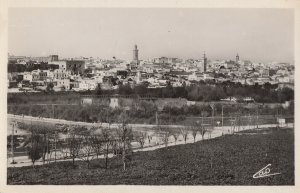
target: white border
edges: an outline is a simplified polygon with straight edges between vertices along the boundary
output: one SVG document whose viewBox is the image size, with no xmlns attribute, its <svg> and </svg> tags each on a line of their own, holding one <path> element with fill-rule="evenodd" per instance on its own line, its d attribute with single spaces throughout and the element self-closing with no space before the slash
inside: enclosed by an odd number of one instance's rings
<svg viewBox="0 0 300 193">
<path fill-rule="evenodd" d="M 0 121 L 2 126 L 0 133 L 2 137 L 0 141 L 1 148 L 0 161 L 0 193 L 14 192 L 31 193 L 36 192 L 41 193 L 69 191 L 76 192 L 87 192 L 91 193 L 96 192 L 155 192 L 197 192 L 201 191 L 210 192 L 278 192 L 299 192 L 299 185 L 298 170 L 299 157 L 298 152 L 299 148 L 299 132 L 295 129 L 295 182 L 295 186 L 136 186 L 126 186 L 122 185 L 114 186 L 103 186 L 99 185 L 89 186 L 78 185 L 74 186 L 59 186 L 49 185 L 45 186 L 37 185 L 33 186 L 27 185 L 11 186 L 13 185 L 6 185 L 6 152 L 6 131 L 7 94 L 7 57 L 8 13 L 8 7 L 125 7 L 146 7 L 169 8 L 258 8 L 291 8 L 295 9 L 295 65 L 296 69 L 295 76 L 295 98 L 296 102 L 295 125 L 296 129 L 299 124 L 299 113 L 297 109 L 300 109 L 297 99 L 299 99 L 298 77 L 299 73 L 298 67 L 300 59 L 300 50 L 299 46 L 300 40 L 300 34 L 299 30 L 300 22 L 300 0 L 187 0 L 183 1 L 173 0 L 0 0 L 0 62 L 1 66 L 0 79 L 0 101 L 1 106 L 0 113 Z"/>
</svg>

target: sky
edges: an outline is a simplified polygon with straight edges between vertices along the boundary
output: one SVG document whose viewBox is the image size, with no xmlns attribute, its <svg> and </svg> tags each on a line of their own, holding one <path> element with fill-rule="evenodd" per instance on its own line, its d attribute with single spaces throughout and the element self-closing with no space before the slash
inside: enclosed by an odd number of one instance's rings
<svg viewBox="0 0 300 193">
<path fill-rule="evenodd" d="M 138 45 L 140 59 L 146 59 L 163 56 L 187 59 L 189 58 L 200 59 L 205 51 L 209 60 L 224 59 L 234 60 L 237 52 L 242 60 L 249 60 L 259 62 L 269 62 L 273 61 L 294 63 L 294 13 L 292 9 L 251 9 L 241 8 L 237 9 L 197 8 L 9 8 L 8 41 L 8 50 L 10 54 L 28 56 L 45 56 L 57 53 L 60 57 L 98 57 L 111 60 L 114 56 L 119 59 L 131 60 L 133 56 L 134 43 Z"/>
</svg>

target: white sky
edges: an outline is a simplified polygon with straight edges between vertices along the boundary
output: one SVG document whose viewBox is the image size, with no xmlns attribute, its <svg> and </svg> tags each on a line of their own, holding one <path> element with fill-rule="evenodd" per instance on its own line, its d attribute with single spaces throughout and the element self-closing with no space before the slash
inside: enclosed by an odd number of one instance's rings
<svg viewBox="0 0 300 193">
<path fill-rule="evenodd" d="M 121 59 L 132 59 L 132 52 L 135 42 L 140 50 L 139 58 L 144 59 L 162 56 L 184 58 L 201 58 L 205 49 L 208 59 L 234 59 L 238 51 L 241 60 L 246 59 L 259 62 L 269 62 L 273 61 L 288 62 L 294 62 L 294 14 L 292 9 L 225 9 L 183 8 L 179 9 L 151 8 L 9 8 L 8 49 L 9 53 L 16 55 L 39 56 L 58 54 L 62 57 L 90 56 L 110 59 L 114 56 Z"/>
</svg>

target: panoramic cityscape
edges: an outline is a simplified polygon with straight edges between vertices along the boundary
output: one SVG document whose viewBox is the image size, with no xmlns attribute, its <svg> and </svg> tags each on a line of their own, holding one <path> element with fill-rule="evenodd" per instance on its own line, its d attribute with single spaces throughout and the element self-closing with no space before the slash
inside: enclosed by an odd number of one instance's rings
<svg viewBox="0 0 300 193">
<path fill-rule="evenodd" d="M 109 60 L 91 57 L 89 58 L 84 57 L 76 58 L 60 59 L 58 55 L 52 55 L 44 57 L 31 57 L 8 55 L 8 72 L 9 82 L 8 93 L 20 92 L 59 91 L 87 91 L 99 89 L 107 90 L 118 89 L 120 85 L 130 85 L 132 88 L 138 85 L 143 85 L 149 88 L 163 88 L 168 84 L 173 87 L 179 87 L 188 86 L 200 82 L 214 84 L 219 84 L 225 82 L 251 86 L 256 85 L 275 85 L 281 88 L 289 88 L 293 89 L 294 81 L 294 65 L 289 63 L 276 62 L 264 63 L 255 63 L 248 60 L 241 60 L 238 52 L 234 59 L 222 60 L 209 60 L 204 51 L 202 58 L 185 60 L 178 58 L 159 57 L 148 60 L 139 60 L 139 53 L 138 46 L 134 44 L 133 51 L 133 57 L 131 61 L 126 61 L 114 58 Z"/>
<path fill-rule="evenodd" d="M 7 70 L 7 185 L 23 184 L 66 185 L 261 185 L 294 185 L 294 79 L 295 69 L 293 47 L 293 11 L 285 9 L 159 9 L 51 8 L 11 8 L 9 12 L 9 48 Z"/>
</svg>

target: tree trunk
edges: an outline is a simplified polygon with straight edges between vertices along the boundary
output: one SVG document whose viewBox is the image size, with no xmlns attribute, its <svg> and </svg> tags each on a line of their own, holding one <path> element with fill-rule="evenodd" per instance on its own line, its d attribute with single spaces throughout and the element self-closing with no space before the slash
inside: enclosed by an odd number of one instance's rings
<svg viewBox="0 0 300 193">
<path fill-rule="evenodd" d="M 55 164 L 56 162 L 56 134 L 55 136 L 54 143 L 55 141 L 54 147 L 55 145 L 54 149 L 55 153 L 54 151 L 55 155 L 54 154 L 55 158 Z"/>
<path fill-rule="evenodd" d="M 42 156 L 43 166 L 45 163 L 45 158 L 46 154 L 45 145 L 43 142 L 42 149 Z M 46 136 L 44 133 L 43 138 L 44 136 L 44 143 L 46 140 Z"/>
<path fill-rule="evenodd" d="M 72 161 L 72 165 L 74 169 L 75 167 L 75 157 L 73 156 Z"/>
<path fill-rule="evenodd" d="M 48 161 L 49 158 L 49 136 L 47 134 L 47 144 L 46 149 L 47 157 L 46 157 Z M 50 162 L 48 162 L 48 163 L 49 163 Z"/>
<path fill-rule="evenodd" d="M 50 153 L 48 157 L 48 165 L 51 161 L 52 151 L 50 151 Z"/>
<path fill-rule="evenodd" d="M 105 161 L 105 167 L 107 170 L 108 164 L 108 144 L 106 144 L 106 148 Z"/>
<path fill-rule="evenodd" d="M 123 150 L 122 154 L 123 160 L 123 170 L 126 170 L 126 144 L 124 140 L 123 145 Z"/>
</svg>

